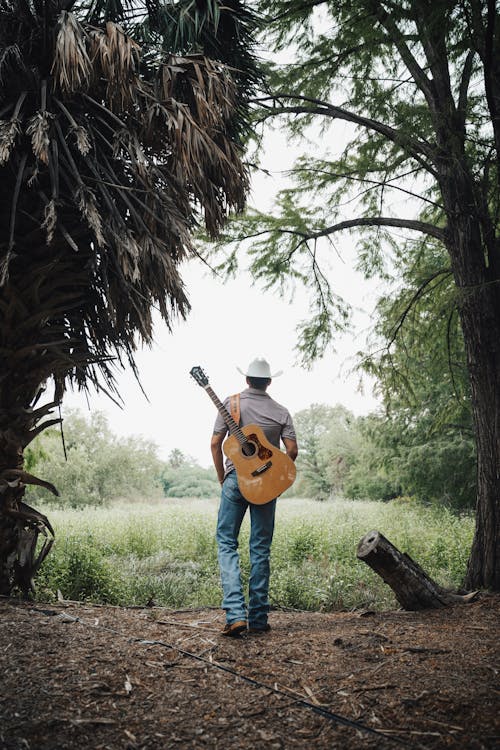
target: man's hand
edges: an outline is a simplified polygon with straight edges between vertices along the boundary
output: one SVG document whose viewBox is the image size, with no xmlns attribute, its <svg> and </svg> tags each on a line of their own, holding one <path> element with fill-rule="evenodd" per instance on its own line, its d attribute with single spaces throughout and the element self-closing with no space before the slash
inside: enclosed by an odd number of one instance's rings
<svg viewBox="0 0 500 750">
<path fill-rule="evenodd" d="M 292 439 L 288 438 L 282 438 L 283 442 L 285 446 L 287 454 L 294 462 L 297 457 L 298 453 L 298 446 L 296 441 Z"/>
<path fill-rule="evenodd" d="M 214 433 L 211 440 L 211 448 L 212 456 L 218 479 L 218 480 L 222 486 L 224 479 L 224 462 L 222 450 L 222 446 L 225 436 L 223 433 Z"/>
</svg>

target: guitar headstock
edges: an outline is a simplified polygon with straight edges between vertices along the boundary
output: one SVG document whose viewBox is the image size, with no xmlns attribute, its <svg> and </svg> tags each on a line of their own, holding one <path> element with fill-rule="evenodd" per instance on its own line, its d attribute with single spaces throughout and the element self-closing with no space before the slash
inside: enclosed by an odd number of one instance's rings
<svg viewBox="0 0 500 750">
<path fill-rule="evenodd" d="M 204 388 L 209 385 L 209 381 L 207 376 L 203 370 L 200 366 L 195 366 L 190 370 L 190 374 L 193 378 L 200 386 Z"/>
</svg>

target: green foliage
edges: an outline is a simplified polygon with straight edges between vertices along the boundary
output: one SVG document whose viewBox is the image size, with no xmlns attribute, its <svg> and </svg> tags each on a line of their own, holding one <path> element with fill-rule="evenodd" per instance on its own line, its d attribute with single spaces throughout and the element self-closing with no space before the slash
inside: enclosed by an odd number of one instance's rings
<svg viewBox="0 0 500 750">
<path fill-rule="evenodd" d="M 486 127 L 481 68 L 470 50 L 480 48 L 484 31 L 481 4 L 474 0 L 465 2 L 403 3 L 340 0 L 334 3 L 275 2 L 260 0 L 259 9 L 266 19 L 262 31 L 266 45 L 275 53 L 268 65 L 267 96 L 261 96 L 259 120 L 275 126 L 305 147 L 290 173 L 290 183 L 278 192 L 273 209 L 268 214 L 252 210 L 229 226 L 220 244 L 225 254 L 228 241 L 246 251 L 251 237 L 251 271 L 264 285 L 283 292 L 299 280 L 311 289 L 311 318 L 300 327 L 299 353 L 306 362 L 322 354 L 336 332 L 346 328 L 350 307 L 332 291 L 328 278 L 328 262 L 338 233 L 355 230 L 360 262 L 366 275 L 385 274 L 391 263 L 389 247 L 396 226 L 446 241 L 441 228 L 454 217 L 445 215 L 436 165 L 442 157 L 433 144 L 452 150 L 457 127 L 452 114 L 459 107 L 457 91 L 468 97 L 463 126 L 465 160 L 471 172 L 482 177 L 476 189 L 485 189 L 492 217 L 498 217 L 497 173 L 492 167 L 494 146 L 491 132 Z M 429 54 L 438 45 L 440 64 Z M 404 255 L 406 239 L 396 236 Z M 441 101 L 450 86 L 450 101 Z M 442 84 L 439 93 L 427 91 Z M 232 255 L 231 269 L 235 269 L 236 255 Z"/>
<path fill-rule="evenodd" d="M 386 415 L 365 420 L 363 430 L 368 441 L 371 465 L 378 464 L 394 489 L 399 485 L 401 493 L 414 495 L 424 501 L 444 501 L 456 507 L 472 507 L 475 500 L 476 457 L 472 424 L 470 397 L 463 341 L 456 308 L 456 295 L 450 276 L 444 251 L 432 243 L 425 242 L 405 247 L 405 257 L 398 260 L 394 273 L 400 278 L 398 292 L 378 304 L 378 321 L 375 332 L 380 341 L 390 341 L 389 345 L 378 349 L 378 353 L 364 360 L 364 368 L 378 379 L 378 388 L 384 400 Z M 359 495 L 359 486 L 353 486 L 350 496 Z"/>
<path fill-rule="evenodd" d="M 444 503 L 456 509 L 473 507 L 475 499 L 476 459 L 472 427 L 471 410 L 463 340 L 456 309 L 456 296 L 450 276 L 444 251 L 435 243 L 423 242 L 394 247 L 395 263 L 391 277 L 398 291 L 379 302 L 377 310 L 378 320 L 374 332 L 376 354 L 363 357 L 363 369 L 376 378 L 385 406 L 384 413 L 356 419 L 343 408 L 315 405 L 294 416 L 302 450 L 298 458 L 299 476 L 294 492 L 322 499 L 337 491 L 352 499 L 365 498 L 387 501 L 399 495 L 410 495 L 423 502 Z"/>
<path fill-rule="evenodd" d="M 455 503 L 470 503 L 474 461 L 469 405 L 473 412 L 479 471 L 477 529 L 471 556 L 468 584 L 498 587 L 498 527 L 489 521 L 497 515 L 498 451 L 498 416 L 493 391 L 498 377 L 497 347 L 500 334 L 498 287 L 500 280 L 500 119 L 500 11 L 498 3 L 481 0 L 407 0 L 342 0 L 319 2 L 260 0 L 259 7 L 266 16 L 265 39 L 277 57 L 269 63 L 269 88 L 261 98 L 260 121 L 271 120 L 288 136 L 314 145 L 293 170 L 291 185 L 280 191 L 270 215 L 249 215 L 227 232 L 227 238 L 245 249 L 245 239 L 259 242 L 258 255 L 252 258 L 253 273 L 280 290 L 302 277 L 318 303 L 311 306 L 311 321 L 302 327 L 298 350 L 307 360 L 315 357 L 328 345 L 345 309 L 329 290 L 327 265 L 334 237 L 357 229 L 360 265 L 366 274 L 390 275 L 392 266 L 412 269 L 414 294 L 399 313 L 399 320 L 384 341 L 390 348 L 413 308 L 419 308 L 419 319 L 392 364 L 392 352 L 375 366 L 387 397 L 393 372 L 400 381 L 387 406 L 389 434 L 394 428 L 401 446 L 384 449 L 392 465 L 384 466 L 389 492 L 395 466 L 410 490 L 441 499 L 451 491 L 444 475 L 453 464 L 460 466 Z M 431 246 L 438 242 L 446 262 L 434 269 L 429 252 L 418 270 L 411 244 L 422 235 Z M 437 363 L 423 349 L 428 334 L 432 356 L 438 331 L 441 336 Z M 466 364 L 474 393 L 456 385 Z M 448 309 L 440 307 L 442 287 L 453 291 Z M 426 317 L 418 303 L 429 294 L 435 300 Z M 466 359 L 457 332 L 459 319 L 465 339 Z M 403 353 L 411 362 L 406 374 L 400 364 Z M 388 290 L 386 304 L 390 308 L 395 290 Z M 442 353 L 448 352 L 448 367 L 443 367 Z M 417 270 L 425 272 L 419 281 Z"/>
<path fill-rule="evenodd" d="M 42 439 L 36 440 L 27 447 L 24 452 L 24 466 L 25 470 L 31 473 L 35 472 L 35 467 L 41 463 L 44 460 L 48 458 L 48 453 L 44 448 Z"/>
<path fill-rule="evenodd" d="M 201 467 L 192 459 L 183 455 L 181 451 L 175 449 L 170 455 L 169 459 L 161 473 L 160 479 L 165 497 L 217 497 L 220 493 L 220 486 L 214 468 L 205 469 Z"/>
<path fill-rule="evenodd" d="M 363 438 L 361 450 L 353 457 L 352 466 L 344 484 L 345 497 L 389 500 L 397 496 L 410 496 L 424 503 L 441 503 L 457 510 L 473 507 L 475 496 L 475 452 L 471 435 L 461 436 L 457 430 L 435 430 L 429 434 L 425 420 L 415 417 L 411 424 L 404 424 L 397 416 L 391 417 L 374 415 L 359 420 L 358 427 Z"/>
<path fill-rule="evenodd" d="M 95 530 L 87 532 L 84 538 L 69 537 L 64 540 L 57 556 L 49 556 L 37 579 L 41 594 L 46 594 L 49 588 L 53 594 L 63 590 L 65 598 L 73 600 L 83 600 L 100 601 L 104 603 L 113 603 L 119 600 L 123 593 L 123 585 L 111 561 L 106 558 L 104 552 L 96 545 Z"/>
<path fill-rule="evenodd" d="M 120 604 L 144 604 L 152 598 L 159 605 L 171 607 L 219 606 L 221 598 L 215 539 L 217 504 L 215 500 L 170 500 L 160 504 L 124 504 L 110 508 L 53 510 L 51 516 L 56 532 L 56 544 L 41 571 L 38 586 L 38 597 L 51 600 L 59 589 L 64 597 Z M 372 528 L 378 528 L 400 549 L 411 555 L 440 584 L 454 588 L 459 587 L 466 569 L 467 553 L 473 533 L 473 519 L 466 515 L 458 516 L 442 508 L 424 508 L 415 501 L 396 501 L 392 503 L 333 501 L 319 503 L 309 500 L 291 498 L 279 501 L 271 564 L 272 570 L 270 595 L 273 606 L 327 611 L 357 607 L 392 608 L 396 606 L 392 592 L 369 568 L 356 560 L 356 547 L 360 538 Z M 244 583 L 249 583 L 249 520 L 245 518 L 240 537 L 241 564 Z"/>
<path fill-rule="evenodd" d="M 44 432 L 34 442 L 28 455 L 31 470 L 40 476 L 49 478 L 59 490 L 60 498 L 47 497 L 47 491 L 37 487 L 29 488 L 29 501 L 46 502 L 73 507 L 104 504 L 118 497 L 153 497 L 158 495 L 160 490 L 159 478 L 161 470 L 161 463 L 157 456 L 157 449 L 154 444 L 140 437 L 120 439 L 113 435 L 109 428 L 106 418 L 102 413 L 93 413 L 87 421 L 79 412 L 69 412 L 64 422 L 64 437 L 67 461 L 65 457 L 60 431 L 52 429 Z"/>
<path fill-rule="evenodd" d="M 290 539 L 289 546 L 290 562 L 299 565 L 305 561 L 314 559 L 317 555 L 319 546 L 317 536 L 314 529 L 305 523 L 302 527 L 297 529 Z"/>
<path fill-rule="evenodd" d="M 331 407 L 315 404 L 293 416 L 300 448 L 297 464 L 298 477 L 288 496 L 306 496 L 322 501 L 332 496 L 344 496 L 353 500 L 366 499 L 387 501 L 402 495 L 409 495 L 424 503 L 442 503 L 457 510 L 473 507 L 475 491 L 475 452 L 470 426 L 470 416 L 465 398 L 460 405 L 450 395 L 439 365 L 440 349 L 436 352 L 429 352 L 437 366 L 422 376 L 422 370 L 415 362 L 413 374 L 409 363 L 406 377 L 418 392 L 418 399 L 411 401 L 409 388 L 397 387 L 398 377 L 385 380 L 381 375 L 378 386 L 386 396 L 391 388 L 391 406 L 387 413 L 356 418 L 342 406 Z M 433 340 L 428 336 L 425 340 L 429 348 Z"/>
<path fill-rule="evenodd" d="M 78 412 L 70 411 L 64 421 L 64 445 L 59 430 L 50 429 L 42 433 L 27 451 L 27 469 L 40 476 L 49 478 L 55 485 L 60 493 L 59 498 L 47 497 L 47 491 L 37 487 L 29 488 L 29 498 L 34 502 L 48 502 L 52 504 L 77 508 L 106 504 L 118 498 L 153 498 L 162 495 L 169 497 L 217 497 L 221 491 L 214 469 L 201 468 L 192 458 L 186 456 L 178 449 L 174 449 L 165 463 L 158 458 L 156 445 L 140 437 L 119 438 L 111 432 L 105 416 L 101 413 L 94 413 L 87 420 Z"/>
<path fill-rule="evenodd" d="M 264 285 L 282 291 L 300 282 L 312 290 L 311 318 L 299 327 L 298 353 L 309 362 L 326 350 L 336 331 L 346 329 L 349 307 L 333 293 L 328 276 L 334 238 L 347 231 L 357 231 L 358 267 L 366 277 L 382 276 L 391 291 L 377 305 L 376 355 L 367 360 L 363 351 L 364 367 L 379 380 L 386 414 L 363 426 L 343 485 L 348 495 L 389 499 L 401 492 L 466 508 L 474 503 L 475 455 L 466 362 L 458 312 L 465 309 L 463 288 L 484 290 L 473 302 L 480 308 L 487 296 L 485 289 L 498 282 L 498 236 L 499 198 L 494 116 L 487 106 L 499 79 L 487 59 L 499 56 L 498 8 L 474 0 L 400 3 L 342 0 L 332 3 L 260 0 L 259 7 L 267 19 L 263 34 L 276 57 L 268 64 L 269 93 L 261 98 L 261 119 L 278 127 L 305 147 L 268 214 L 252 210 L 228 227 L 223 241 L 232 243 L 231 270 L 236 268 L 238 248 L 246 250 L 246 240 L 252 238 L 251 270 Z M 334 465 L 323 440 L 313 470 L 316 474 L 311 492 L 321 495 L 329 492 L 327 470 Z M 483 236 L 473 250 L 471 242 L 459 245 L 459 217 L 473 215 L 474 231 Z M 469 327 L 469 358 L 482 347 L 480 328 Z"/>
<path fill-rule="evenodd" d="M 293 490 L 294 495 L 313 497 L 320 500 L 325 500 L 333 493 L 342 494 L 344 479 L 347 473 L 352 454 L 355 450 L 356 436 L 356 419 L 345 407 L 339 405 L 332 407 L 322 404 L 313 404 L 312 406 L 294 415 L 294 420 L 300 449 L 297 461 L 298 477 Z"/>
<path fill-rule="evenodd" d="M 348 475 L 345 480 L 343 489 L 346 497 L 352 499 L 365 499 L 387 501 L 403 493 L 400 473 L 394 465 L 394 456 L 391 449 L 396 450 L 394 446 L 388 446 L 384 439 L 387 435 L 387 423 L 385 418 L 372 415 L 365 418 L 360 418 L 357 423 L 358 431 L 358 449 L 352 457 Z"/>
</svg>

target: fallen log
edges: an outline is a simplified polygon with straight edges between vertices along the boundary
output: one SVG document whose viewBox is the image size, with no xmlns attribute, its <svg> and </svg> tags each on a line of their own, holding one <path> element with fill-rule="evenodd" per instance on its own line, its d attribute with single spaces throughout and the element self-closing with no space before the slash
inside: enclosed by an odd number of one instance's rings
<svg viewBox="0 0 500 750">
<path fill-rule="evenodd" d="M 357 558 L 368 565 L 391 587 L 398 601 L 405 610 L 413 611 L 434 608 L 440 608 L 461 602 L 462 603 L 472 600 L 476 596 L 477 591 L 463 595 L 447 591 L 429 577 L 425 571 L 408 555 L 399 551 L 386 537 L 376 530 L 371 530 L 359 542 L 357 550 Z"/>
</svg>

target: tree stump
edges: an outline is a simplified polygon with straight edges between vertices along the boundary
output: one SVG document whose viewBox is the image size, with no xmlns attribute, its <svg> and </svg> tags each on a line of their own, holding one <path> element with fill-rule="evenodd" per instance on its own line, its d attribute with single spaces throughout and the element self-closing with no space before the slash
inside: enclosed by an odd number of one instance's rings
<svg viewBox="0 0 500 750">
<path fill-rule="evenodd" d="M 378 531 L 372 530 L 363 537 L 358 544 L 357 553 L 358 559 L 369 565 L 393 590 L 398 601 L 405 610 L 413 611 L 432 608 L 442 608 L 456 603 L 469 601 L 475 596 L 477 592 L 464 595 L 453 593 L 445 590 L 429 577 L 423 569 L 408 555 L 399 551 L 395 546 Z"/>
</svg>

